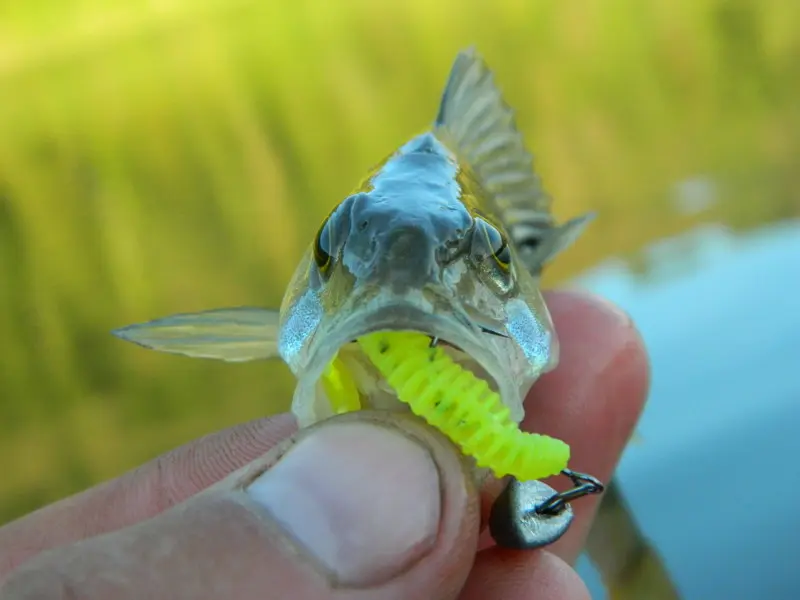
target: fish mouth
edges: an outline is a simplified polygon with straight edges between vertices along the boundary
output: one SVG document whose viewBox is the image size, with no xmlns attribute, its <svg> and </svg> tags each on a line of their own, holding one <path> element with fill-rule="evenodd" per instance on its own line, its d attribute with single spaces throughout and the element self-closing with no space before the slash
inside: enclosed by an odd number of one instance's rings
<svg viewBox="0 0 800 600">
<path fill-rule="evenodd" d="M 366 409 L 409 412 L 408 406 L 399 400 L 395 391 L 366 356 L 357 341 L 361 337 L 382 331 L 401 331 L 418 333 L 429 337 L 432 345 L 438 345 L 460 366 L 486 382 L 493 391 L 499 394 L 511 412 L 511 418 L 518 422 L 522 419 L 522 394 L 509 369 L 507 357 L 509 344 L 514 342 L 501 335 L 494 335 L 456 310 L 435 311 L 406 301 L 386 303 L 372 310 L 364 310 L 348 318 L 332 322 L 328 328 L 322 329 L 309 355 L 309 367 L 298 381 L 292 407 L 301 428 L 333 416 L 338 412 L 327 395 L 322 380 L 325 370 L 336 357 L 345 368 L 358 388 L 360 409 Z"/>
</svg>

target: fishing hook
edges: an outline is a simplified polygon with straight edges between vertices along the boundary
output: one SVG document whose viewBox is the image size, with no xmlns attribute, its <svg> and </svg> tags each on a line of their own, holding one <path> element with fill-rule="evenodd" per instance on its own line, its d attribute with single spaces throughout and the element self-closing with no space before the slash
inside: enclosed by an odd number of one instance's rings
<svg viewBox="0 0 800 600">
<path fill-rule="evenodd" d="M 561 512 L 568 503 L 584 496 L 594 494 L 602 493 L 605 488 L 604 484 L 594 477 L 590 475 L 573 471 L 569 469 L 563 469 L 560 474 L 570 478 L 574 487 L 563 492 L 556 493 L 535 508 L 536 514 L 554 516 Z"/>
</svg>

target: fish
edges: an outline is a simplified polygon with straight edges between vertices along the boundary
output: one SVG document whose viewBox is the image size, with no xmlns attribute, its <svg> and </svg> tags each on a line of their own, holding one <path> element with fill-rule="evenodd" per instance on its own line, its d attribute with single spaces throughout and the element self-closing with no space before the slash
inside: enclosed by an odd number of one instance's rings
<svg viewBox="0 0 800 600">
<path fill-rule="evenodd" d="M 299 261 L 279 308 L 243 306 L 172 315 L 114 330 L 118 337 L 156 351 L 233 362 L 269 359 L 283 359 L 297 379 L 291 406 L 300 428 L 336 415 L 320 381 L 334 357 L 341 361 L 358 388 L 361 408 L 408 411 L 360 349 L 355 340 L 379 330 L 410 330 L 424 334 L 444 348 L 458 364 L 485 379 L 509 409 L 510 417 L 518 424 L 524 416 L 523 401 L 536 380 L 559 364 L 559 340 L 539 285 L 544 267 L 579 238 L 596 214 L 586 213 L 560 223 L 553 216 L 550 197 L 543 187 L 510 106 L 505 101 L 490 69 L 473 46 L 457 54 L 431 126 L 402 144 L 371 169 L 352 192 L 329 212 Z"/>
<path fill-rule="evenodd" d="M 523 418 L 523 400 L 533 382 L 558 364 L 558 339 L 538 282 L 542 267 L 576 239 L 595 215 L 588 214 L 557 225 L 550 210 L 550 200 L 536 174 L 513 115 L 494 82 L 493 75 L 473 47 L 457 55 L 432 127 L 407 141 L 370 170 L 354 190 L 327 215 L 299 261 L 279 308 L 233 307 L 165 317 L 115 330 L 114 335 L 153 350 L 232 362 L 281 358 L 298 379 L 291 406 L 301 428 L 334 415 L 318 382 L 328 364 L 338 352 L 357 375 L 369 408 L 391 408 L 393 403 L 359 356 L 354 339 L 379 329 L 409 329 L 425 333 L 458 354 L 458 361 L 483 374 L 498 390 L 517 423 Z"/>
</svg>

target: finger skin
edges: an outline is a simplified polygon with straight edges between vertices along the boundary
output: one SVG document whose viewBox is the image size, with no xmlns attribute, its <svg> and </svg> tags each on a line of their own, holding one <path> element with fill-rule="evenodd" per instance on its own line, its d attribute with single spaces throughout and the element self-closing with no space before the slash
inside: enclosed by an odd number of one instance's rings
<svg viewBox="0 0 800 600">
<path fill-rule="evenodd" d="M 584 583 L 573 569 L 559 557 L 547 551 L 517 551 L 494 547 L 479 552 L 473 569 L 462 594 L 459 600 L 521 600 L 526 599 L 547 600 L 590 600 L 590 595 Z"/>
<path fill-rule="evenodd" d="M 607 479 L 639 415 L 648 385 L 647 359 L 638 334 L 628 319 L 603 301 L 581 293 L 554 292 L 545 295 L 562 345 L 560 367 L 536 383 L 527 403 L 526 429 L 561 437 L 573 446 L 573 467 Z M 264 453 L 295 430 L 294 420 L 289 414 L 237 426 L 199 439 L 158 458 L 118 478 L 37 511 L 0 529 L 0 580 L 14 568 L 43 550 L 121 528 L 158 514 L 202 490 Z M 583 543 L 597 502 L 590 498 L 575 503 L 577 518 L 574 527 L 556 547 L 565 560 L 572 561 Z"/>
<path fill-rule="evenodd" d="M 118 531 L 40 554 L 13 573 L 0 592 L 1 600 L 17 600 L 45 597 L 70 597 L 90 600 L 105 598 L 125 599 L 142 598 L 177 600 L 290 598 L 316 600 L 405 600 L 409 598 L 456 599 L 472 566 L 476 550 L 479 514 L 478 496 L 462 458 L 449 441 L 425 426 L 404 416 L 383 414 L 372 418 L 359 414 L 337 418 L 353 420 L 371 418 L 391 421 L 425 444 L 436 462 L 441 478 L 442 515 L 433 549 L 386 581 L 379 581 L 362 586 L 348 587 L 341 585 L 281 531 L 279 524 L 243 490 L 254 478 L 274 464 L 287 449 L 287 443 L 275 448 L 262 458 L 205 491 L 151 519 Z M 288 444 L 310 434 L 306 429 Z"/>
</svg>

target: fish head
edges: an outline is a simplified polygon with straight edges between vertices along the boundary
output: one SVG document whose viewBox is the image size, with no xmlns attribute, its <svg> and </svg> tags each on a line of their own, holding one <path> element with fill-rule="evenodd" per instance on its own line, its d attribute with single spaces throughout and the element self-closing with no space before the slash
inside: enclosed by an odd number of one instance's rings
<svg viewBox="0 0 800 600">
<path fill-rule="evenodd" d="M 357 192 L 340 203 L 324 221 L 297 270 L 282 302 L 278 350 L 299 380 L 292 407 L 302 427 L 334 414 L 319 379 L 336 355 L 343 358 L 357 382 L 365 408 L 404 409 L 354 343 L 361 336 L 381 330 L 410 330 L 420 332 L 445 345 L 456 361 L 487 381 L 509 407 L 513 419 L 519 423 L 523 416 L 522 400 L 534 381 L 557 362 L 557 342 L 551 318 L 536 283 L 521 265 L 503 227 L 476 209 L 467 192 L 475 186 L 437 186 L 409 177 L 396 189 L 385 186 Z"/>
</svg>

